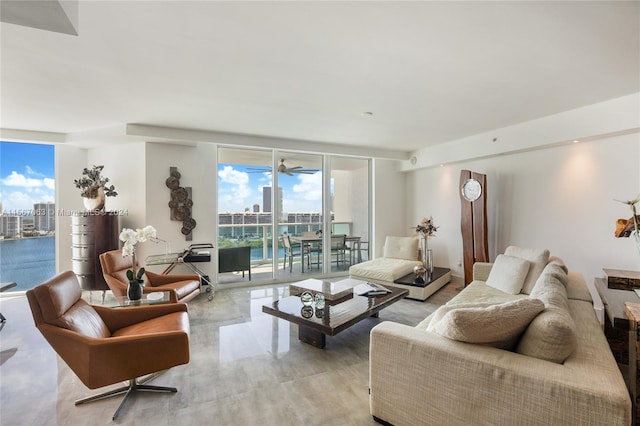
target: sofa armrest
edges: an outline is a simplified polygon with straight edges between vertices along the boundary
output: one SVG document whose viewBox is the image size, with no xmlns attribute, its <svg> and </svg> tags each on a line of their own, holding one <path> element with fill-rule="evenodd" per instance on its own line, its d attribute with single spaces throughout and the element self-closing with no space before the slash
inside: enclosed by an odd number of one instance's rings
<svg viewBox="0 0 640 426">
<path fill-rule="evenodd" d="M 452 341 L 436 334 L 393 322 L 383 322 L 372 329 L 370 345 L 370 402 L 372 415 L 392 424 L 438 424 L 463 425 L 484 423 L 499 424 L 520 424 L 524 421 L 530 425 L 567 424 L 593 424 L 626 425 L 631 421 L 631 402 L 623 382 L 609 369 L 595 369 L 583 360 L 573 363 L 558 364 L 491 347 Z"/>
<path fill-rule="evenodd" d="M 486 281 L 492 268 L 493 263 L 483 262 L 476 262 L 473 266 L 473 280 L 482 281 Z"/>
</svg>

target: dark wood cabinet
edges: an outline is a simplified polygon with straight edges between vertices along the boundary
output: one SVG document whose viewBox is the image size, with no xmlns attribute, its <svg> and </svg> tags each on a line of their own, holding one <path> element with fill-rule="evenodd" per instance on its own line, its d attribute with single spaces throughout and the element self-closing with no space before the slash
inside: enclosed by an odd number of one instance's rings
<svg viewBox="0 0 640 426">
<path fill-rule="evenodd" d="M 119 217 L 109 212 L 98 214 L 94 212 L 86 213 L 72 216 L 72 270 L 77 276 L 83 290 L 97 290 L 104 291 L 109 289 L 103 276 L 99 259 L 99 255 L 107 251 L 119 249 Z"/>
</svg>

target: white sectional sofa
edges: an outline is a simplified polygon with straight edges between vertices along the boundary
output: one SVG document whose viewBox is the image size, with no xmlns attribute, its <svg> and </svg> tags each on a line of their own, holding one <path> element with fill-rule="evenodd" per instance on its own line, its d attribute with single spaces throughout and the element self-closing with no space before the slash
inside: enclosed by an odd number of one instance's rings
<svg viewBox="0 0 640 426">
<path fill-rule="evenodd" d="M 387 286 L 400 287 L 409 291 L 408 298 L 420 300 L 424 300 L 451 280 L 450 271 L 426 287 L 422 287 L 397 284 L 393 282 L 413 272 L 414 267 L 422 264 L 419 255 L 418 239 L 414 237 L 407 237 L 387 236 L 385 242 L 382 257 L 350 266 L 349 272 L 351 278 L 375 283 Z"/>
<path fill-rule="evenodd" d="M 394 425 L 466 425 L 473 424 L 522 425 L 629 425 L 631 421 L 631 400 L 621 373 L 612 354 L 594 310 L 592 296 L 581 274 L 568 271 L 560 259 L 549 257 L 548 250 L 530 250 L 511 247 L 492 264 L 480 262 L 474 266 L 474 281 L 461 292 L 415 327 L 385 321 L 372 329 L 370 344 L 370 408 L 375 420 Z"/>
</svg>

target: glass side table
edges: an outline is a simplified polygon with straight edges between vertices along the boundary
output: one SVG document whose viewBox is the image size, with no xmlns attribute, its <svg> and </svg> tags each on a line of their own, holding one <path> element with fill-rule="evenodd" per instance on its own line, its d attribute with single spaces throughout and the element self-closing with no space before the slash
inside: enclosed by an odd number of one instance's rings
<svg viewBox="0 0 640 426">
<path fill-rule="evenodd" d="M 118 307 L 125 307 L 171 303 L 170 298 L 170 291 L 157 291 L 159 292 L 143 293 L 142 299 L 133 301 L 126 296 L 120 297 L 115 297 L 115 299 L 107 301 L 104 306 L 117 308 Z"/>
</svg>

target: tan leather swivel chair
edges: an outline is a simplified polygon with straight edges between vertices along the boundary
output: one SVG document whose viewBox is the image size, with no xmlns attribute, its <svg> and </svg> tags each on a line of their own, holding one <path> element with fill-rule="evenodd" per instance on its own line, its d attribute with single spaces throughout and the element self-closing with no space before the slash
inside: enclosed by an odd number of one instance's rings
<svg viewBox="0 0 640 426">
<path fill-rule="evenodd" d="M 200 277 L 195 274 L 188 274 L 178 275 L 168 274 L 166 275 L 145 271 L 143 278 L 145 284 L 143 288 L 144 293 L 163 291 L 169 291 L 171 302 L 187 302 L 191 300 L 201 293 L 201 286 Z M 102 267 L 103 275 L 107 284 L 115 296 L 122 297 L 127 296 L 128 282 L 126 275 L 126 270 L 131 269 L 132 263 L 131 257 L 122 257 L 122 250 L 115 250 L 100 254 L 100 262 Z"/>
<path fill-rule="evenodd" d="M 111 308 L 90 305 L 81 298 L 81 291 L 77 278 L 73 272 L 67 271 L 30 290 L 26 293 L 36 326 L 56 352 L 87 387 L 93 389 L 129 380 L 128 386 L 76 401 L 76 405 L 126 393 L 113 418 L 115 420 L 128 397 L 136 391 L 177 392 L 177 388 L 144 385 L 156 375 L 141 380 L 137 378 L 189 362 L 189 321 L 186 304 L 176 303 L 117 308 Z"/>
</svg>

